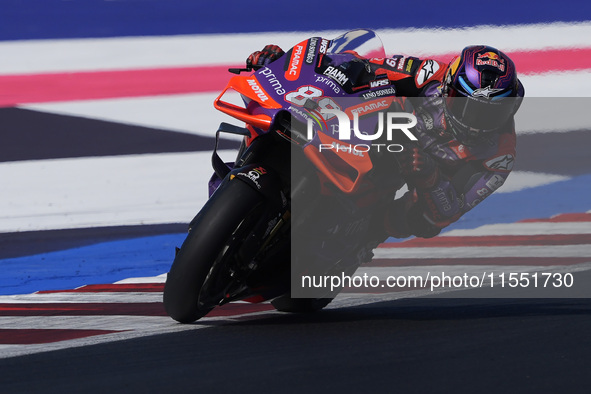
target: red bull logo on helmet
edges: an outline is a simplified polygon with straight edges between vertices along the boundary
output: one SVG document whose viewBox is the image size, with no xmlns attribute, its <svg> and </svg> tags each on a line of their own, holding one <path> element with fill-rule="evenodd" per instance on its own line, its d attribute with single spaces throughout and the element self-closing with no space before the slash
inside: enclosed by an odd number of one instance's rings
<svg viewBox="0 0 591 394">
<path fill-rule="evenodd" d="M 500 57 L 495 53 L 490 51 L 483 54 L 478 55 L 478 58 L 486 58 L 494 60 L 500 60 Z"/>
<path fill-rule="evenodd" d="M 478 66 L 487 65 L 495 67 L 502 72 L 506 71 L 505 70 L 505 64 L 504 60 L 497 54 L 493 52 L 489 51 L 477 55 L 476 64 Z"/>
</svg>

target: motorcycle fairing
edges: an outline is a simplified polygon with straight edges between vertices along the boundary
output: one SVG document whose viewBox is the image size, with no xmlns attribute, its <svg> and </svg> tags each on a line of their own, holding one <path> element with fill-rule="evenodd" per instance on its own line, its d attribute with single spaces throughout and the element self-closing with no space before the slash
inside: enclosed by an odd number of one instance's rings
<svg viewBox="0 0 591 394">
<path fill-rule="evenodd" d="M 353 193 L 360 187 L 363 178 L 372 168 L 371 158 L 368 153 L 363 153 L 353 149 L 356 144 L 365 142 L 359 140 L 341 141 L 333 137 L 332 129 L 336 120 L 329 121 L 323 118 L 322 114 L 318 109 L 318 102 L 329 97 L 338 108 L 340 99 L 356 97 L 360 103 L 364 103 L 363 93 L 379 90 L 384 87 L 370 88 L 356 92 L 353 91 L 352 82 L 357 83 L 359 78 L 371 79 L 363 69 L 363 61 L 360 56 L 384 57 L 383 45 L 374 32 L 367 30 L 354 30 L 332 40 L 328 40 L 320 37 L 313 37 L 297 44 L 279 59 L 249 76 L 236 76 L 231 79 L 221 94 L 216 98 L 214 105 L 217 109 L 246 123 L 251 135 L 247 139 L 247 144 L 257 136 L 270 132 L 283 130 L 276 123 L 278 113 L 289 111 L 294 121 L 305 124 L 309 118 L 314 119 L 314 136 L 307 144 L 303 144 L 304 153 L 325 177 L 344 193 Z M 241 107 L 223 100 L 223 96 L 229 90 L 234 90 L 242 96 L 245 106 Z M 307 100 L 305 96 L 299 97 L 299 92 L 304 90 L 309 86 L 319 93 Z M 364 123 L 363 130 L 374 130 L 376 121 L 368 121 L 361 115 L 360 124 Z M 351 61 L 350 66 L 344 66 L 337 70 L 328 68 Z M 337 145 L 337 149 L 319 149 L 321 144 L 331 146 Z M 300 101 L 299 105 L 293 101 L 294 97 Z M 339 105 L 346 110 L 349 105 Z"/>
<path fill-rule="evenodd" d="M 220 111 L 254 126 L 267 131 L 271 125 L 272 117 L 260 111 L 248 111 L 248 105 L 252 99 L 262 108 L 277 109 L 283 108 L 281 104 L 271 98 L 272 96 L 261 87 L 259 82 L 256 77 L 252 76 L 247 77 L 241 76 L 236 76 L 231 78 L 227 85 L 222 92 L 214 101 L 214 107 Z M 233 90 L 241 94 L 247 106 L 246 108 L 221 100 L 228 90 Z"/>
</svg>

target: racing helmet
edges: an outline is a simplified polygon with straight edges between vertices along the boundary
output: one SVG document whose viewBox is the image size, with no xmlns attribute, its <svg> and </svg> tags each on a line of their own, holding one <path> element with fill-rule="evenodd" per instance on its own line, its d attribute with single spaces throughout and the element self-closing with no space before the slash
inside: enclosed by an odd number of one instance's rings
<svg viewBox="0 0 591 394">
<path fill-rule="evenodd" d="M 524 94 L 524 89 L 516 74 L 515 66 L 512 60 L 502 52 L 490 46 L 479 45 L 465 47 L 459 56 L 450 61 L 442 86 L 442 95 L 444 99 L 444 113 L 451 132 L 460 142 L 467 144 L 476 142 L 488 132 L 497 130 L 508 122 L 519 108 Z"/>
</svg>

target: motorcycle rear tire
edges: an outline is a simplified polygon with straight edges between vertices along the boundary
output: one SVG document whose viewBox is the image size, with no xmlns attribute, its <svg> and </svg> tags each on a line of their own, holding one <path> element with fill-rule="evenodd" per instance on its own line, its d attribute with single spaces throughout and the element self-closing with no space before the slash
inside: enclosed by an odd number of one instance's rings
<svg viewBox="0 0 591 394">
<path fill-rule="evenodd" d="M 164 290 L 163 300 L 166 313 L 175 320 L 181 323 L 191 323 L 201 318 L 211 311 L 214 307 L 200 305 L 199 300 L 202 287 L 212 267 L 234 232 L 245 218 L 251 213 L 256 206 L 264 201 L 264 197 L 244 182 L 236 179 L 224 183 L 211 197 L 194 220 L 192 227 L 176 256 L 168 274 Z"/>
</svg>

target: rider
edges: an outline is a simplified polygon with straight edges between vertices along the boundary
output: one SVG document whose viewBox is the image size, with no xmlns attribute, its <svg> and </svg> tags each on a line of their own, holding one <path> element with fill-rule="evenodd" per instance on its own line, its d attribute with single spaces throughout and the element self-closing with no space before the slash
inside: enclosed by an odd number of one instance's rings
<svg viewBox="0 0 591 394">
<path fill-rule="evenodd" d="M 447 65 L 439 61 L 399 55 L 384 59 L 367 59 L 376 80 L 381 77 L 387 78 L 395 88 L 397 97 L 424 97 L 413 100 L 418 123 L 413 132 L 418 139 L 417 143 L 406 143 L 402 152 L 395 154 L 410 191 L 391 205 L 385 217 L 385 229 L 390 236 L 405 238 L 413 235 L 426 238 L 433 237 L 499 188 L 507 178 L 513 166 L 516 142 L 513 118 L 524 96 L 524 89 L 517 77 L 514 63 L 506 54 L 490 46 L 479 45 L 467 47 Z M 283 56 L 283 51 L 277 45 L 268 45 L 261 51 L 254 52 L 247 59 L 248 65 L 265 65 Z"/>
</svg>

